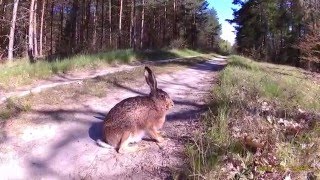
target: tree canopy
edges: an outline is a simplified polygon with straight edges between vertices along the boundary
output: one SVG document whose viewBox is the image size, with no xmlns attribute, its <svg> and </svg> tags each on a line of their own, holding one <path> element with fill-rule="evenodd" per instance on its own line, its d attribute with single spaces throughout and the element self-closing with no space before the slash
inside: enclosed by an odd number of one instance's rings
<svg viewBox="0 0 320 180">
<path fill-rule="evenodd" d="M 216 11 L 208 8 L 208 2 L 205 0 L 68 0 L 64 1 L 60 0 L 16 0 L 12 1 L 6 0 L 0 1 L 0 59 L 29 56 L 31 59 L 46 56 L 56 56 L 71 55 L 81 53 L 92 53 L 100 51 L 124 48 L 142 49 L 159 48 L 172 46 L 183 47 L 212 48 L 216 48 L 219 40 L 220 31 L 220 27 L 217 16 Z"/>
<path fill-rule="evenodd" d="M 265 61 L 271 61 L 277 63 L 287 63 L 299 66 L 306 64 L 312 65 L 313 64 L 319 63 L 320 57 L 319 49 L 320 50 L 319 41 L 320 37 L 318 32 L 320 32 L 320 4 L 318 0 L 238 0 L 234 0 L 233 3 L 242 7 L 238 10 L 234 10 L 234 19 L 229 22 L 234 23 L 237 31 L 236 43 L 238 52 Z"/>
</svg>

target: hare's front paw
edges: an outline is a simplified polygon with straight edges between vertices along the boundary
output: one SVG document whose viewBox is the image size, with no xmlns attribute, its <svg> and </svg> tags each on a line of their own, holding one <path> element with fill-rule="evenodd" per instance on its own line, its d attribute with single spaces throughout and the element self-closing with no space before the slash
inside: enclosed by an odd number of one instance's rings
<svg viewBox="0 0 320 180">
<path fill-rule="evenodd" d="M 161 137 L 161 142 L 157 142 L 157 144 L 160 150 L 162 150 L 167 146 L 169 139 L 170 138 L 165 138 Z"/>
<path fill-rule="evenodd" d="M 166 132 L 164 131 L 157 130 L 157 134 L 161 135 L 162 136 L 166 136 Z"/>
<path fill-rule="evenodd" d="M 158 143 L 161 143 L 165 141 L 166 140 L 162 137 L 160 136 L 159 135 L 157 139 L 156 139 Z"/>
</svg>

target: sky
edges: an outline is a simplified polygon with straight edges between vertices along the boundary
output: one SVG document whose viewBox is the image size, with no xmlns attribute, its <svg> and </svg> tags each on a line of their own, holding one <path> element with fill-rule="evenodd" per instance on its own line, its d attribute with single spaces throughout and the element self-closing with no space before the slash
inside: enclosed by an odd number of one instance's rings
<svg viewBox="0 0 320 180">
<path fill-rule="evenodd" d="M 220 24 L 222 25 L 222 33 L 221 38 L 228 41 L 232 44 L 234 44 L 236 35 L 235 34 L 235 30 L 232 25 L 225 21 L 225 19 L 233 19 L 233 12 L 231 8 L 233 8 L 237 7 L 232 4 L 232 0 L 208 0 L 210 7 L 214 7 L 214 8 L 217 12 L 219 19 Z"/>
</svg>

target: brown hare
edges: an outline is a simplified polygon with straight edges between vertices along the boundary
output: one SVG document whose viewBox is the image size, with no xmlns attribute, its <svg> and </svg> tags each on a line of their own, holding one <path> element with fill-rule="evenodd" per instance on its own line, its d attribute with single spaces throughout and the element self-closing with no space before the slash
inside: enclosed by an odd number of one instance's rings
<svg viewBox="0 0 320 180">
<path fill-rule="evenodd" d="M 139 142 L 143 137 L 144 135 L 148 135 L 156 141 L 160 143 L 164 140 L 159 134 L 159 130 L 163 125 L 165 121 L 165 117 L 168 110 L 173 107 L 174 103 L 166 92 L 161 89 L 157 89 L 157 83 L 156 78 L 151 69 L 146 66 L 145 69 L 145 79 L 151 90 L 150 94 L 147 96 L 140 96 L 128 98 L 123 100 L 114 106 L 108 113 L 104 122 L 103 129 L 103 138 L 104 142 L 98 141 L 98 144 L 103 147 L 111 146 L 115 148 L 119 153 L 126 152 L 134 150 L 129 147 L 129 143 Z"/>
</svg>

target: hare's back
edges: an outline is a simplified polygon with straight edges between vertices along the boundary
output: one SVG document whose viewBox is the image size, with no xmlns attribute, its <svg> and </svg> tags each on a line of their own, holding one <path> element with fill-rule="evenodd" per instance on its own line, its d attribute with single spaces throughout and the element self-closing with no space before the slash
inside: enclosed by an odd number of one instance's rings
<svg viewBox="0 0 320 180">
<path fill-rule="evenodd" d="M 147 117 L 150 112 L 151 111 L 155 109 L 154 106 L 155 106 L 153 102 L 150 98 L 142 96 L 137 96 L 139 97 L 134 97 L 126 99 L 120 102 L 113 107 L 109 112 L 106 118 L 107 121 L 110 121 L 106 124 L 112 125 L 115 123 L 117 124 L 124 123 L 126 123 L 122 125 L 128 125 L 128 123 L 132 123 L 140 120 L 140 122 L 143 117 Z"/>
</svg>

